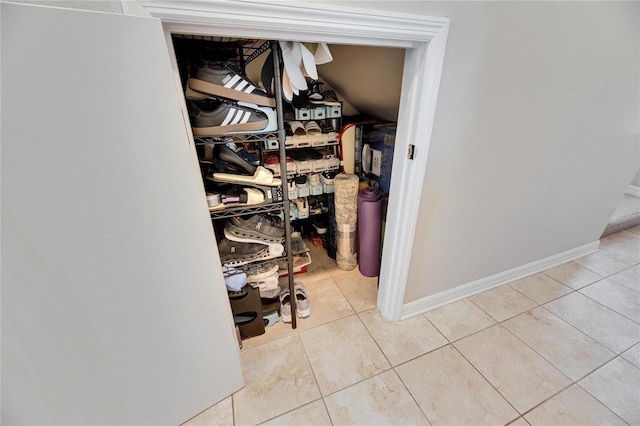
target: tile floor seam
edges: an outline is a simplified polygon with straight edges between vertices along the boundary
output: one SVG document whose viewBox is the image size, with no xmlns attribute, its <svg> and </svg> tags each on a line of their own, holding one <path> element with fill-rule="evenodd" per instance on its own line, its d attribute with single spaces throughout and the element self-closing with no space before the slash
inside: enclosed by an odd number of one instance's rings
<svg viewBox="0 0 640 426">
<path fill-rule="evenodd" d="M 503 328 L 521 342 L 525 345 L 540 357 L 552 366 L 559 372 L 573 382 L 576 382 L 557 366 L 556 367 L 555 363 L 542 354 L 537 351 L 534 347 L 530 345 L 513 332 L 507 327 L 503 325 Z M 605 362 L 601 365 L 596 368 L 584 376 L 586 376 L 592 373 L 614 359 L 618 356 L 613 351 L 609 350 L 610 352 L 614 353 L 614 357 Z M 601 346 L 607 349 L 604 345 L 592 338 L 590 338 Z M 544 309 L 544 307 L 540 306 L 538 307 Z M 550 314 L 554 315 L 551 311 Z M 580 380 L 585 377 L 582 377 Z M 531 312 L 527 311 L 525 312 Z"/>
<path fill-rule="evenodd" d="M 590 339 L 593 340 L 603 347 L 617 356 L 621 354 L 630 349 L 637 344 L 640 343 L 640 339 L 634 343 L 629 347 L 623 350 L 622 352 L 618 353 L 612 349 L 611 349 L 602 342 L 595 337 L 591 336 L 576 326 L 547 308 L 546 305 L 554 301 L 550 301 L 544 305 L 540 306 L 542 308 L 576 330 Z M 619 315 L 621 315 L 613 310 L 605 306 L 600 304 L 602 306 Z M 584 294 L 580 293 L 580 295 L 587 297 Z"/>
<path fill-rule="evenodd" d="M 458 353 L 485 381 L 490 387 L 494 389 L 497 393 L 518 415 L 523 416 L 510 400 L 501 392 L 497 389 L 494 385 L 478 368 L 472 361 L 465 356 L 459 348 L 452 343 L 451 345 L 454 350 L 458 352 Z M 495 324 L 490 327 L 498 326 L 500 324 Z M 517 416 L 516 419 L 511 420 L 509 423 L 513 422 L 513 421 L 517 420 Z"/>
<path fill-rule="evenodd" d="M 525 416 L 544 404 L 550 400 L 556 397 L 567 390 L 572 386 L 577 385 L 577 383 L 575 382 L 571 382 L 570 384 L 556 392 L 550 396 L 521 414 L 521 416 L 524 419 Z"/>
<path fill-rule="evenodd" d="M 614 411 L 608 404 L 600 400 L 597 396 L 593 394 L 587 389 L 578 382 L 576 382 L 575 385 L 578 386 L 585 392 L 605 407 L 610 411 L 617 417 L 622 421 L 628 425 L 630 424 L 625 420 L 621 418 L 619 414 Z M 605 366 L 600 366 L 599 369 L 604 367 Z M 582 377 L 581 381 L 585 379 L 583 378 Z M 593 371 L 592 373 L 589 374 L 593 374 Z"/>
<path fill-rule="evenodd" d="M 367 326 L 359 315 L 361 313 L 356 313 L 356 315 L 366 331 L 374 342 L 376 346 L 390 366 L 393 368 L 393 364 L 384 351 Z M 367 311 L 363 311 L 363 312 L 367 312 L 368 310 Z"/>
<path fill-rule="evenodd" d="M 409 394 L 416 405 L 420 411 L 425 417 L 431 426 L 432 424 L 433 426 L 433 422 L 422 408 L 421 406 L 416 399 L 416 398 L 402 378 L 402 377 L 396 369 L 396 367 L 392 367 L 393 371 Z M 427 354 L 424 354 L 420 356 L 423 356 Z M 420 357 L 417 357 L 413 359 L 416 359 Z"/>
<path fill-rule="evenodd" d="M 590 336 L 583 331 L 578 328 L 561 317 L 557 315 L 548 309 L 544 305 L 539 307 L 543 309 L 569 326 L 596 343 L 603 348 L 614 354 L 614 357 L 606 361 L 603 365 L 615 358 L 618 354 L 614 351 L 605 346 L 602 342 L 599 341 L 595 338 Z"/>
<path fill-rule="evenodd" d="M 325 398 L 324 397 L 322 390 L 318 381 L 318 379 L 317 375 L 310 358 L 303 338 L 302 337 L 302 333 L 300 333 L 300 339 L 302 343 L 303 350 L 305 354 L 306 359 L 309 365 L 319 394 L 321 399 Z M 334 320 L 327 323 L 328 324 L 332 322 L 338 320 Z M 316 327 L 312 327 L 314 328 L 308 329 L 311 330 Z M 325 403 L 325 407 L 326 409 L 326 405 Z"/>
<path fill-rule="evenodd" d="M 624 314 L 614 309 L 603 304 L 597 300 L 582 292 L 578 291 L 581 295 L 600 305 L 609 310 L 616 313 L 617 314 L 634 323 L 635 324 L 640 326 L 640 322 L 637 321 L 628 317 Z M 582 287 L 585 288 L 587 287 Z"/>
<path fill-rule="evenodd" d="M 338 393 L 355 386 L 373 378 L 385 373 L 391 370 L 393 370 L 393 366 L 391 366 L 391 367 L 382 371 L 380 371 L 368 377 L 360 379 L 358 381 L 336 390 L 321 396 L 322 398 L 323 399 L 328 398 Z"/>
<path fill-rule="evenodd" d="M 322 402 L 325 409 L 329 418 L 331 425 L 334 426 L 335 424 L 333 417 L 332 419 L 331 413 L 327 405 L 326 401 L 324 397 L 321 397 Z"/>
<path fill-rule="evenodd" d="M 315 399 L 296 407 L 272 417 L 264 420 L 259 423 L 256 424 L 256 426 L 263 425 L 266 423 L 285 415 L 289 414 L 301 408 L 311 404 L 319 400 L 322 400 L 322 397 L 318 397 L 320 398 Z M 238 426 L 240 425 L 235 425 L 235 421 L 233 426 Z"/>
</svg>

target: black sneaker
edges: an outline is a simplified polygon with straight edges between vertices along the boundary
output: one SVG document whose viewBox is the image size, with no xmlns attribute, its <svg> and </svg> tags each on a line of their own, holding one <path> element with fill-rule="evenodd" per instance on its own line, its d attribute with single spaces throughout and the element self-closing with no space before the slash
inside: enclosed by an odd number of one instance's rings
<svg viewBox="0 0 640 426">
<path fill-rule="evenodd" d="M 236 242 L 223 238 L 218 244 L 218 249 L 221 261 L 223 265 L 238 265 L 262 259 L 269 257 L 269 247 L 266 245 L 254 243 Z"/>
<path fill-rule="evenodd" d="M 221 66 L 207 65 L 203 67 L 194 67 L 191 77 L 188 82 L 189 88 L 195 91 L 211 95 L 268 107 L 275 107 L 275 99 L 257 87 L 250 81 L 238 73 L 225 63 Z"/>
<path fill-rule="evenodd" d="M 255 241 L 257 240 L 266 244 L 282 243 L 285 239 L 285 234 L 284 223 L 279 217 L 263 213 L 250 216 L 236 216 L 231 218 L 225 225 L 225 231 L 230 233 L 235 237 L 244 239 L 247 241 Z"/>
<path fill-rule="evenodd" d="M 196 101 L 188 101 L 188 108 L 193 134 L 196 136 L 216 136 L 231 132 L 250 132 L 263 130 L 268 126 L 269 122 L 267 115 L 261 111 L 254 109 L 240 106 L 232 102 L 220 102 L 210 110 L 206 109 L 209 106 L 207 102 L 198 104 Z"/>
</svg>

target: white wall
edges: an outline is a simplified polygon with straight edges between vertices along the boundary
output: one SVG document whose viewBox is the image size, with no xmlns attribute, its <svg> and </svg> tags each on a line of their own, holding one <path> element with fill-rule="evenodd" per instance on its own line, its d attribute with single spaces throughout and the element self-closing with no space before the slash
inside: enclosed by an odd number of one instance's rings
<svg viewBox="0 0 640 426">
<path fill-rule="evenodd" d="M 639 142 L 639 4 L 635 2 L 347 2 L 351 6 L 382 9 L 450 18 L 451 22 L 434 131 L 405 299 L 409 303 L 597 240 L 608 222 L 607 211 L 613 211 L 640 165 Z"/>
<path fill-rule="evenodd" d="M 630 184 L 631 185 L 638 187 L 640 187 L 640 170 L 638 170 Z"/>
</svg>

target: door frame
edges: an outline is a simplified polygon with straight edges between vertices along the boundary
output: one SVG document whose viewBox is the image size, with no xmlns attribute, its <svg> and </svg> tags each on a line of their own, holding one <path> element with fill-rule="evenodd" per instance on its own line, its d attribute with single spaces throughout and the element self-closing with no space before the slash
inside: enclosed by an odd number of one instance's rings
<svg viewBox="0 0 640 426">
<path fill-rule="evenodd" d="M 377 305 L 383 317 L 390 321 L 397 321 L 401 318 L 413 244 L 425 177 L 449 26 L 449 19 L 357 8 L 301 2 L 210 0 L 137 0 L 150 15 L 160 19 L 169 32 L 178 33 L 285 40 L 386 47 L 405 48 L 405 56 L 395 150 L 380 275 Z M 415 146 L 412 159 L 407 158 L 410 144 Z"/>
</svg>

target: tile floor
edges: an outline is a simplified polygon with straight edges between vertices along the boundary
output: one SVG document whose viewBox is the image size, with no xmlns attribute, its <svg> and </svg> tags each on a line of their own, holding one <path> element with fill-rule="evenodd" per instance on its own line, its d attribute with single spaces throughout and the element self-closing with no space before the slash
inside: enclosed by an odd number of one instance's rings
<svg viewBox="0 0 640 426">
<path fill-rule="evenodd" d="M 376 279 L 365 278 L 356 271 L 339 271 L 334 262 L 316 255 L 308 273 L 300 277 L 309 289 L 313 315 L 299 322 L 297 331 L 280 322 L 268 329 L 264 335 L 243 341 L 244 388 L 190 420 L 187 424 L 244 425 L 442 424 L 446 425 L 509 424 L 519 425 L 558 424 L 640 424 L 640 226 L 603 238 L 599 252 L 397 323 L 385 322 L 376 307 Z"/>
</svg>

